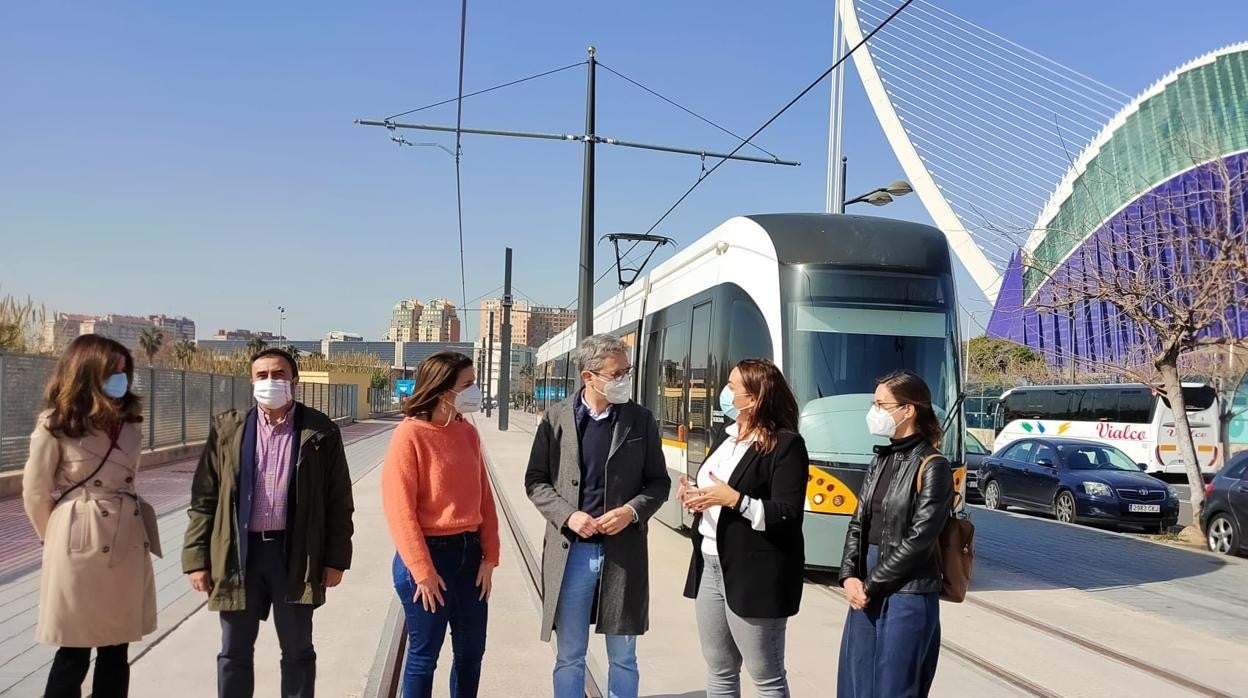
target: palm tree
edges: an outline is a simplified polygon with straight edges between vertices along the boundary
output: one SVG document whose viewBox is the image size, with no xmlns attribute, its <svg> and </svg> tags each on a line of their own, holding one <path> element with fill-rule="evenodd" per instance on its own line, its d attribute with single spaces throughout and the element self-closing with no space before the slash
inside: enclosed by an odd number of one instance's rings
<svg viewBox="0 0 1248 698">
<path fill-rule="evenodd" d="M 194 356 L 198 350 L 197 344 L 189 340 L 181 340 L 173 346 L 174 357 L 177 361 L 184 369 L 188 368 Z"/>
<path fill-rule="evenodd" d="M 153 361 L 156 354 L 161 350 L 164 340 L 164 335 L 158 328 L 152 327 L 143 330 L 139 338 L 139 343 L 142 350 L 148 359 L 149 367 L 153 366 Z"/>
<path fill-rule="evenodd" d="M 246 349 L 249 355 L 253 356 L 262 351 L 267 347 L 267 342 L 263 339 L 259 337 L 254 337 L 248 341 L 246 345 Z"/>
</svg>

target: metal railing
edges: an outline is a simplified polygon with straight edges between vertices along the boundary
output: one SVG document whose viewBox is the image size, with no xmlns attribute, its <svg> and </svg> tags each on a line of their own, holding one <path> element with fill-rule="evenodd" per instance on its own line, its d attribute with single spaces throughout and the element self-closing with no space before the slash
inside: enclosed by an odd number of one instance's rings
<svg viewBox="0 0 1248 698">
<path fill-rule="evenodd" d="M 401 410 L 401 402 L 393 393 L 393 388 L 384 389 L 370 388 L 368 394 L 369 407 L 370 415 L 381 415 L 393 413 Z"/>
<path fill-rule="evenodd" d="M 149 450 L 204 441 L 207 437 L 213 416 L 231 408 L 246 410 L 254 404 L 250 382 L 247 377 L 168 369 L 136 368 L 133 392 L 143 397 L 145 450 Z M 23 468 L 28 455 L 29 438 L 43 405 L 43 392 L 55 364 L 54 357 L 0 352 L 0 472 Z M 350 384 L 299 384 L 296 399 L 336 419 L 346 417 L 357 418 L 358 387 Z"/>
</svg>

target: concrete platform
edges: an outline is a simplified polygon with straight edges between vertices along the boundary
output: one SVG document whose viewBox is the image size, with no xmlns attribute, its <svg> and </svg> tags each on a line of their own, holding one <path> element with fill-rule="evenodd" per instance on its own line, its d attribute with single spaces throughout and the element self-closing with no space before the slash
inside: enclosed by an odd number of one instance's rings
<svg viewBox="0 0 1248 698">
<path fill-rule="evenodd" d="M 698 641 L 692 601 L 682 595 L 691 548 L 688 538 L 658 523 L 649 528 L 651 571 L 651 631 L 638 642 L 642 695 L 651 697 L 689 698 L 705 695 L 705 666 Z M 838 596 L 812 583 L 805 591 L 801 613 L 790 621 L 787 643 L 787 661 L 794 696 L 826 696 L 835 693 L 837 653 L 847 606 Z M 508 498 L 529 541 L 540 541 L 545 521 L 529 503 L 523 487 L 523 477 L 537 420 L 534 415 L 512 414 L 509 432 L 498 432 L 493 420 L 477 419 L 489 461 L 499 485 L 500 495 Z M 933 695 L 955 697 L 1030 695 L 951 656 L 944 656 Z M 591 672 L 605 678 L 605 645 L 600 637 L 591 638 Z M 530 667 L 530 671 L 548 676 L 554 661 L 549 657 L 545 663 Z M 538 644 L 539 623 L 535 620 L 528 629 L 527 642 Z M 746 678 L 743 695 L 755 695 Z M 496 645 L 496 638 L 490 637 L 491 651 Z"/>
<path fill-rule="evenodd" d="M 394 551 L 381 509 L 380 464 L 390 440 L 389 432 L 369 437 L 347 449 L 355 484 L 355 551 L 352 569 L 315 616 L 315 637 L 318 656 L 318 695 L 355 698 L 364 695 L 388 611 L 395 598 L 390 566 Z M 530 640 L 528 630 L 537 626 L 540 611 L 536 596 L 525 579 L 514 539 L 504 530 L 501 566 L 496 570 L 489 625 L 490 642 L 482 678 L 481 696 L 541 697 L 550 694 L 545 675 L 532 669 L 553 657 L 547 645 Z M 200 607 L 133 664 L 132 698 L 166 698 L 175 686 L 185 696 L 215 696 L 215 660 L 219 648 L 220 632 L 218 615 Z M 277 695 L 279 649 L 270 623 L 263 624 L 256 650 L 256 696 Z M 440 680 L 435 696 L 448 696 L 452 646 L 448 637 L 439 666 Z"/>
<path fill-rule="evenodd" d="M 39 542 L 22 509 L 20 497 L 0 501 L 0 667 L 0 695 L 25 697 L 41 695 L 55 648 L 34 643 L 34 632 L 37 616 L 40 552 Z M 140 491 L 157 508 L 164 558 L 153 560 L 157 590 L 158 630 L 130 648 L 136 688 L 142 680 L 142 674 L 153 662 L 143 662 L 144 653 L 173 634 L 185 638 L 184 622 L 204 604 L 204 597 L 191 591 L 180 568 L 180 555 L 187 519 L 185 514 L 195 462 L 187 460 L 144 471 L 136 482 Z M 344 427 L 343 434 L 353 474 L 356 478 L 380 460 L 375 443 L 384 450 L 393 423 L 366 422 Z M 217 649 L 211 649 L 204 661 L 213 662 Z M 169 686 L 183 684 L 163 684 L 167 696 Z M 220 632 L 213 630 L 214 643 Z"/>
</svg>

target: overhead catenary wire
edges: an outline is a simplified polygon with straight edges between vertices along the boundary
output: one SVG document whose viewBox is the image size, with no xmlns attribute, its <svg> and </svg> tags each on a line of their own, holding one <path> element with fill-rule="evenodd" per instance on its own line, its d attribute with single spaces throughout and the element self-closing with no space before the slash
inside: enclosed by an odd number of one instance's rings
<svg viewBox="0 0 1248 698">
<path fill-rule="evenodd" d="M 416 108 L 387 117 L 385 121 L 389 121 L 400 117 L 452 103 L 512 86 L 572 69 L 584 65 L 585 61 L 575 63 L 507 82 L 460 96 L 443 100 Z"/>
<path fill-rule="evenodd" d="M 890 16 L 872 30 L 838 59 L 826 70 L 739 144 L 729 154 L 730 158 L 737 153 L 816 87 L 869 40 L 886 26 L 915 0 L 904 0 Z M 722 158 L 707 171 L 701 174 L 692 186 L 683 194 L 647 229 L 646 234 L 650 234 L 705 180 L 727 162 L 728 158 Z"/>
<path fill-rule="evenodd" d="M 746 139 L 741 136 L 706 117 L 682 105 L 639 82 L 613 69 L 599 60 L 598 66 L 648 93 L 727 134 L 744 143 Z M 752 142 L 748 145 L 775 159 L 779 159 L 777 155 Z"/>
</svg>

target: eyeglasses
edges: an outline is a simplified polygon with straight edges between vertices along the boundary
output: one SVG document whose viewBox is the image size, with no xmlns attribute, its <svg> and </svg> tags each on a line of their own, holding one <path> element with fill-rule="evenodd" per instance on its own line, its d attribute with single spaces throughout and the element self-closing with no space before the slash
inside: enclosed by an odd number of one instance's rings
<svg viewBox="0 0 1248 698">
<path fill-rule="evenodd" d="M 592 374 L 603 378 L 607 380 L 619 380 L 619 379 L 631 376 L 633 372 L 633 368 L 631 366 L 615 372 L 614 374 L 607 374 L 595 371 L 591 372 Z"/>
<path fill-rule="evenodd" d="M 882 403 L 877 401 L 872 401 L 871 405 L 880 409 L 887 411 L 891 411 L 891 409 L 901 407 L 905 405 L 905 403 L 891 402 Z"/>
</svg>

